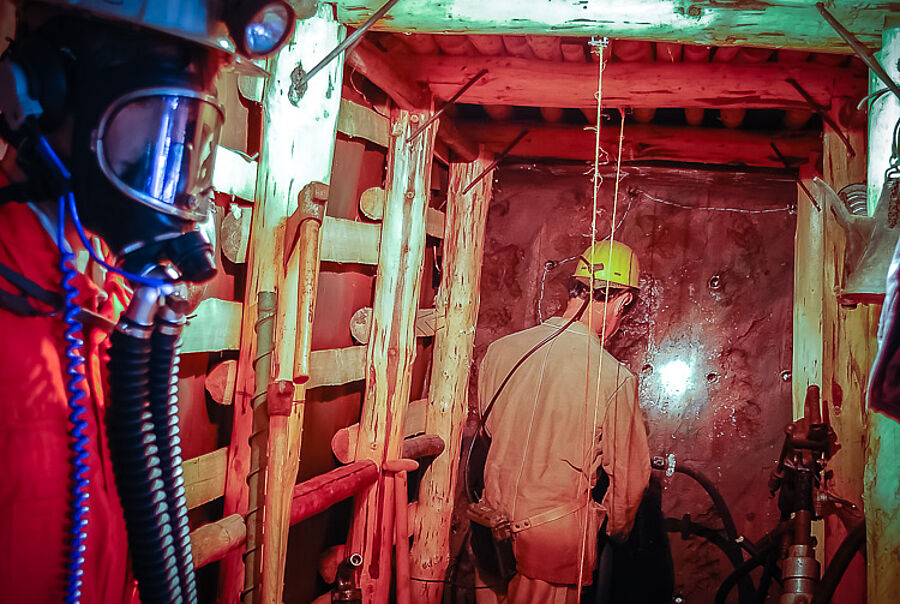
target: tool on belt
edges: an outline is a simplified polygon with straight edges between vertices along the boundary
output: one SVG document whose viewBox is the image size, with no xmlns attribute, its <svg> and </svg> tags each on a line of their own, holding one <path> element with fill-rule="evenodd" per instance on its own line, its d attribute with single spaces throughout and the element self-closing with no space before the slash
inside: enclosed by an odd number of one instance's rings
<svg viewBox="0 0 900 604">
<path fill-rule="evenodd" d="M 479 424 L 466 452 L 463 463 L 464 481 L 469 502 L 467 514 L 471 522 L 471 543 L 480 577 L 493 587 L 501 587 L 510 581 L 516 573 L 516 563 L 512 545 L 513 534 L 562 517 L 577 510 L 581 504 L 575 503 L 556 507 L 538 515 L 513 523 L 506 512 L 494 508 L 483 500 L 485 462 L 491 445 L 491 438 L 485 430 L 486 422 L 499 396 L 514 374 L 529 357 L 562 333 L 583 315 L 591 299 L 587 296 L 578 312 L 561 327 L 531 348 L 515 363 L 497 389 L 479 420 Z"/>
</svg>

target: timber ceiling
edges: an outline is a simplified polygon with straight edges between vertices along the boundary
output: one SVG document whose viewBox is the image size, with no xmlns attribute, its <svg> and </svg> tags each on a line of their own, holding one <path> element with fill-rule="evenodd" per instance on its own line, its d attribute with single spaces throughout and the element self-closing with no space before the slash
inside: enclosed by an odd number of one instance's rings
<svg viewBox="0 0 900 604">
<path fill-rule="evenodd" d="M 822 123 L 796 85 L 847 127 L 851 119 L 861 119 L 854 109 L 867 90 L 867 73 L 861 62 L 847 55 L 731 46 L 723 47 L 613 39 L 603 55 L 606 62 L 602 86 L 603 121 L 601 148 L 607 151 L 617 149 L 619 110 L 626 111 L 623 160 L 635 162 L 658 160 L 774 167 L 782 165 L 771 143 L 792 163 L 806 163 L 811 155 L 821 149 Z M 585 160 L 594 158 L 594 134 L 585 128 L 597 121 L 596 93 L 599 56 L 586 38 L 530 35 L 485 35 L 407 34 L 382 32 L 370 34 L 366 52 L 378 54 L 394 73 L 429 90 L 438 104 L 447 99 L 483 68 L 488 71 L 448 112 L 459 134 L 497 153 L 525 127 L 529 132 L 511 155 Z"/>
</svg>

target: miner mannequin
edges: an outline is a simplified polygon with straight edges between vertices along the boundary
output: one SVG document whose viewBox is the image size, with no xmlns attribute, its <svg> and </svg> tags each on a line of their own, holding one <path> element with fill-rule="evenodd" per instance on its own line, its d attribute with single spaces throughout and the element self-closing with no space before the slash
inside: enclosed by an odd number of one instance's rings
<svg viewBox="0 0 900 604">
<path fill-rule="evenodd" d="M 570 283 L 569 302 L 562 317 L 554 317 L 532 328 L 503 337 L 490 345 L 480 367 L 478 392 L 481 414 L 514 365 L 535 346 L 572 321 L 567 328 L 535 352 L 511 376 L 486 418 L 485 430 L 492 440 L 485 464 L 483 501 L 509 518 L 517 573 L 505 587 L 478 590 L 478 602 L 543 603 L 575 603 L 579 601 L 578 583 L 589 584 L 595 564 L 598 533 L 604 528 L 611 539 L 624 540 L 630 531 L 650 474 L 647 434 L 638 402 L 636 377 L 601 346 L 601 335 L 608 340 L 617 330 L 623 316 L 635 301 L 638 286 L 639 264 L 632 250 L 622 243 L 605 241 L 594 244 L 579 260 Z M 610 481 L 601 503 L 594 502 L 590 495 L 602 467 Z"/>
<path fill-rule="evenodd" d="M 17 36 L 0 60 L 0 137 L 9 145 L 0 174 L 0 351 L 0 499 L 3 602 L 52 603 L 197 602 L 182 477 L 176 396 L 168 388 L 177 379 L 179 334 L 185 320 L 187 284 L 208 281 L 216 272 L 212 243 L 199 225 L 208 220 L 212 198 L 211 176 L 224 113 L 211 90 L 218 68 L 239 63 L 235 50 L 252 59 L 274 52 L 291 33 L 295 16 L 283 2 L 181 0 L 77 1 L 17 2 Z"/>
</svg>

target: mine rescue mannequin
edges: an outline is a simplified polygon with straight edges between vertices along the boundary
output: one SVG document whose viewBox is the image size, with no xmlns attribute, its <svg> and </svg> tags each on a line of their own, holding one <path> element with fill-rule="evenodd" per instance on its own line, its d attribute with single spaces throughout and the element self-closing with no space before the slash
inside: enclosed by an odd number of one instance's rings
<svg viewBox="0 0 900 604">
<path fill-rule="evenodd" d="M 0 601 L 35 604 L 66 602 L 105 604 L 197 601 L 183 486 L 176 396 L 168 389 L 178 370 L 177 340 L 184 322 L 187 284 L 210 280 L 216 270 L 212 244 L 198 225 L 208 219 L 212 197 L 211 176 L 224 113 L 211 92 L 217 69 L 236 57 L 224 47 L 222 3 L 203 0 L 17 2 L 18 33 L 0 62 L 0 136 L 10 145 L 0 171 L 0 507 Z M 285 4 L 279 14 L 292 29 L 294 16 Z"/>
<path fill-rule="evenodd" d="M 570 300 L 562 316 L 551 318 L 538 326 L 503 337 L 490 345 L 480 367 L 478 388 L 481 412 L 513 365 L 536 344 L 560 328 L 580 311 L 593 284 L 593 300 L 578 320 L 532 355 L 511 378 L 486 421 L 486 429 L 492 438 L 484 473 L 484 500 L 507 515 L 513 528 L 513 545 L 518 573 L 510 582 L 505 595 L 488 589 L 478 589 L 478 602 L 542 603 L 578 603 L 579 563 L 583 561 L 582 584 L 589 584 L 596 561 L 597 533 L 604 527 L 611 539 L 624 540 L 630 531 L 650 474 L 647 435 L 637 397 L 637 381 L 634 375 L 601 346 L 600 334 L 611 337 L 635 299 L 638 285 L 638 262 L 632 250 L 622 243 L 603 241 L 589 248 L 579 261 L 570 283 Z M 590 492 L 601 466 L 611 481 L 600 505 L 592 500 Z"/>
</svg>

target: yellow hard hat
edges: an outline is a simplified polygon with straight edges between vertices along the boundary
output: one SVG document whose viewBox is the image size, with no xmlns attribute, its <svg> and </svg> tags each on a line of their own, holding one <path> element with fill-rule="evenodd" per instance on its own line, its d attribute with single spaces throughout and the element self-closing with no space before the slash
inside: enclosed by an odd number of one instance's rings
<svg viewBox="0 0 900 604">
<path fill-rule="evenodd" d="M 578 260 L 573 276 L 584 283 L 590 285 L 593 270 L 593 285 L 595 289 L 607 281 L 612 285 L 634 288 L 639 288 L 639 265 L 637 257 L 634 252 L 629 246 L 617 241 L 604 240 L 596 243 L 587 249 Z"/>
</svg>

